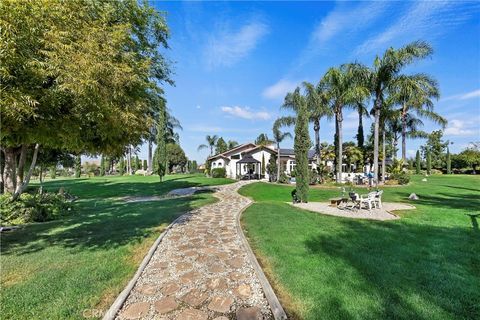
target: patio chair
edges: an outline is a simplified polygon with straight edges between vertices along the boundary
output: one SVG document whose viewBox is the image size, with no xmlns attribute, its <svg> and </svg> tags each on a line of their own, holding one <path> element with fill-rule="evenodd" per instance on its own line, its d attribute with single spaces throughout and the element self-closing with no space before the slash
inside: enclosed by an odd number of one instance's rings
<svg viewBox="0 0 480 320">
<path fill-rule="evenodd" d="M 368 208 L 368 210 L 370 210 L 375 207 L 375 198 L 376 192 L 370 192 L 370 193 L 366 195 L 360 195 L 359 197 L 357 193 L 356 196 L 356 202 L 359 209 L 362 209 L 362 205 L 366 204 Z"/>
<path fill-rule="evenodd" d="M 382 208 L 382 201 L 381 197 L 382 199 L 383 190 L 379 190 L 381 191 L 377 191 L 375 196 L 374 203 L 378 208 Z"/>
</svg>

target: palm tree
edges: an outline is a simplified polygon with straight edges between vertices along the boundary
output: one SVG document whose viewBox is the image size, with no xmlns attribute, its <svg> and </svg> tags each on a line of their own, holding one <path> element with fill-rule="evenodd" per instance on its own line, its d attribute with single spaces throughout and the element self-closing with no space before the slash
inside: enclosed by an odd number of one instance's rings
<svg viewBox="0 0 480 320">
<path fill-rule="evenodd" d="M 335 117 L 336 125 L 336 138 L 337 148 L 336 163 L 337 167 L 336 174 L 336 181 L 340 184 L 342 177 L 342 164 L 343 148 L 342 144 L 343 138 L 342 130 L 343 114 L 343 108 L 347 106 L 353 106 L 356 102 L 361 101 L 367 97 L 369 93 L 368 88 L 365 84 L 364 76 L 365 74 L 365 68 L 358 64 L 345 64 L 337 68 L 330 68 L 326 73 L 322 79 L 320 85 L 326 90 L 326 94 Z"/>
<path fill-rule="evenodd" d="M 397 78 L 393 85 L 392 91 L 392 96 L 396 103 L 401 106 L 400 112 L 401 110 L 402 160 L 406 163 L 406 143 L 408 124 L 409 119 L 415 118 L 412 113 L 416 113 L 417 116 L 428 119 L 445 127 L 448 121 L 433 111 L 434 106 L 432 98 L 437 99 L 441 96 L 440 95 L 437 81 L 426 74 L 421 74 L 407 75 L 402 75 Z"/>
<path fill-rule="evenodd" d="M 423 122 L 412 113 L 407 113 L 404 117 L 402 108 L 396 112 L 397 114 L 394 118 L 390 119 L 387 124 L 387 129 L 390 133 L 392 137 L 393 160 L 396 160 L 397 147 L 399 139 L 404 136 L 410 138 L 427 138 L 429 134 L 419 129 L 419 128 L 423 126 Z M 407 163 L 404 160 L 403 163 Z"/>
<path fill-rule="evenodd" d="M 171 116 L 170 110 L 166 109 L 166 122 L 167 120 L 166 127 L 166 143 L 179 143 L 179 135 L 175 131 L 175 129 L 183 130 L 179 120 L 172 115 Z M 157 123 L 155 123 L 149 128 L 149 133 L 146 139 L 148 143 L 148 172 L 153 172 L 153 144 L 156 140 L 157 132 Z"/>
<path fill-rule="evenodd" d="M 276 144 L 277 150 L 277 180 L 278 183 L 279 181 L 281 169 L 280 152 L 280 144 L 284 139 L 289 138 L 287 137 L 292 138 L 292 135 L 288 132 L 281 132 L 280 129 L 283 125 L 281 120 L 277 119 L 274 123 L 272 130 L 273 132 L 273 138 Z"/>
<path fill-rule="evenodd" d="M 210 148 L 210 156 L 213 156 L 213 151 L 215 146 L 218 139 L 218 136 L 216 135 L 212 135 L 214 136 L 207 135 L 206 138 L 207 144 L 202 144 L 198 146 L 197 150 L 199 151 L 201 150 Z"/>
<path fill-rule="evenodd" d="M 377 183 L 378 180 L 378 166 L 379 144 L 380 116 L 386 96 L 391 91 L 394 84 L 397 80 L 403 68 L 415 61 L 430 56 L 434 51 L 428 43 L 421 41 L 415 41 L 397 50 L 390 48 L 386 50 L 382 57 L 376 57 L 374 61 L 373 68 L 370 70 L 368 83 L 374 99 L 373 111 L 374 117 L 374 178 Z"/>
<path fill-rule="evenodd" d="M 309 122 L 313 122 L 315 137 L 315 153 L 317 160 L 317 165 L 320 165 L 321 161 L 320 129 L 320 122 L 323 117 L 328 117 L 329 119 L 332 115 L 331 109 L 329 107 L 324 87 L 319 85 L 316 87 L 312 84 L 308 82 L 302 82 L 305 92 L 305 98 L 307 105 L 307 109 L 309 113 Z M 292 99 L 293 95 L 287 96 L 282 108 L 291 110 L 297 113 L 296 107 Z M 295 125 L 295 117 L 289 116 L 279 118 L 280 125 L 291 126 Z"/>
</svg>

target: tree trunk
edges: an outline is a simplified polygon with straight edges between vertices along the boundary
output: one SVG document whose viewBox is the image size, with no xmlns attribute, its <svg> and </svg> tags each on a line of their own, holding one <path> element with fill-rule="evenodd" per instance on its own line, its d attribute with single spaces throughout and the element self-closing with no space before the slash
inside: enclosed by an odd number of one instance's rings
<svg viewBox="0 0 480 320">
<path fill-rule="evenodd" d="M 377 186 L 378 183 L 378 174 L 379 162 L 378 164 L 379 156 L 379 132 L 380 112 L 381 104 L 378 98 L 375 100 L 374 115 L 374 166 L 373 171 L 374 169 L 374 181 Z"/>
<path fill-rule="evenodd" d="M 4 179 L 4 191 L 9 193 L 13 193 L 15 192 L 16 184 L 16 153 L 14 148 L 6 148 L 4 149 L 5 157 L 5 161 L 4 172 L 5 170 Z"/>
<path fill-rule="evenodd" d="M 385 180 L 386 168 L 386 138 L 385 129 L 383 129 L 382 132 L 382 151 L 383 155 L 382 160 L 382 176 L 381 180 L 384 184 Z"/>
<path fill-rule="evenodd" d="M 42 165 L 40 166 L 39 179 L 40 186 L 39 193 L 42 194 L 43 192 L 43 167 Z"/>
<path fill-rule="evenodd" d="M 277 143 L 277 178 L 276 180 L 278 184 L 281 170 L 280 151 L 280 146 L 278 142 Z"/>
<path fill-rule="evenodd" d="M 30 168 L 24 181 L 23 181 L 19 184 L 18 184 L 15 192 L 13 196 L 13 200 L 16 200 L 23 192 L 28 185 L 30 181 L 31 176 L 35 167 L 39 149 L 39 144 L 36 144 L 35 147 Z"/>
<path fill-rule="evenodd" d="M 360 111 L 358 113 L 359 118 L 357 134 L 357 146 L 361 149 L 363 149 L 364 145 L 364 141 L 363 124 L 363 113 L 364 112 Z"/>
<path fill-rule="evenodd" d="M 27 145 L 23 144 L 21 147 L 19 159 L 16 172 L 16 186 L 20 186 L 23 182 L 24 176 L 24 168 L 28 149 Z"/>
<path fill-rule="evenodd" d="M 317 159 L 316 164 L 317 162 L 317 167 L 319 167 L 321 163 L 321 159 L 320 140 L 320 121 L 319 119 L 315 119 L 314 123 L 315 141 L 315 154 L 316 152 Z"/>
<path fill-rule="evenodd" d="M 340 109 L 336 114 L 337 130 L 338 130 L 337 134 L 338 142 L 338 146 L 337 151 L 338 149 L 337 156 L 337 183 L 341 183 L 342 181 L 342 165 L 343 147 L 342 142 L 343 144 L 342 137 L 342 123 L 343 119 L 342 114 L 342 110 Z"/>
<path fill-rule="evenodd" d="M 152 153 L 153 145 L 151 141 L 149 141 L 148 144 L 148 170 L 147 168 L 148 173 L 152 173 L 153 171 L 153 160 Z"/>
<path fill-rule="evenodd" d="M 406 115 L 405 108 L 404 106 L 404 110 L 402 113 L 402 159 L 405 163 L 406 161 L 406 125 L 407 127 L 406 120 Z"/>
</svg>

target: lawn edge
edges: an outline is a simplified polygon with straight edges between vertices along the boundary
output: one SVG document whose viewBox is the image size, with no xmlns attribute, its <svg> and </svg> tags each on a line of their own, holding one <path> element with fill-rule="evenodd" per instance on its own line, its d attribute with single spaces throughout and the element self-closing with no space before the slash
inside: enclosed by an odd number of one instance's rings
<svg viewBox="0 0 480 320">
<path fill-rule="evenodd" d="M 241 210 L 237 216 L 236 223 L 237 232 L 239 235 L 242 243 L 246 250 L 247 256 L 251 263 L 256 273 L 270 307 L 275 320 L 283 320 L 288 318 L 280 302 L 267 278 L 264 273 L 255 255 L 248 242 L 241 226 L 240 220 L 243 213 L 245 211 L 253 204 L 256 202 L 249 198 L 252 202 L 246 206 Z M 239 195 L 244 196 L 237 192 Z"/>
<path fill-rule="evenodd" d="M 153 244 L 145 256 L 135 274 L 124 289 L 117 297 L 103 317 L 102 320 L 113 320 L 127 299 L 131 292 L 147 265 L 150 261 L 158 247 L 161 242 L 169 230 L 180 220 L 184 218 L 188 213 L 184 213 L 178 217 L 171 223 L 168 226 L 159 236 Z"/>
</svg>

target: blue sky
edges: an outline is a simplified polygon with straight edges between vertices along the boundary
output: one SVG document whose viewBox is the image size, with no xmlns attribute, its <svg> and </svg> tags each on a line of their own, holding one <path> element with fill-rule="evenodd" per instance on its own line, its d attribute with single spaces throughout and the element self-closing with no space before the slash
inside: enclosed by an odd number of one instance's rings
<svg viewBox="0 0 480 320">
<path fill-rule="evenodd" d="M 173 64 L 175 86 L 165 88 L 169 108 L 182 123 L 184 130 L 180 132 L 181 144 L 189 158 L 203 162 L 209 151 L 197 152 L 197 145 L 204 143 L 205 135 L 214 134 L 243 143 L 252 141 L 262 132 L 271 135 L 272 121 L 285 112 L 280 109 L 284 95 L 302 81 L 317 82 L 329 67 L 356 60 L 370 66 L 376 54 L 381 54 L 389 46 L 398 47 L 418 39 L 429 41 L 435 49 L 433 57 L 409 67 L 405 72 L 427 72 L 439 81 L 442 97 L 436 104 L 435 109 L 449 120 L 444 137 L 454 142 L 451 148 L 454 152 L 460 151 L 472 141 L 480 141 L 480 4 L 476 2 L 342 2 L 151 2 L 157 9 L 166 12 L 171 34 L 170 47 L 166 54 Z M 357 117 L 352 110 L 345 110 L 344 140 L 355 140 Z M 333 122 L 323 121 L 321 125 L 321 141 L 333 142 Z M 411 156 L 423 140 L 408 141 L 407 147 Z M 425 131 L 436 130 L 436 126 L 426 122 Z M 146 152 L 142 146 L 141 158 L 145 158 Z M 293 141 L 286 141 L 285 147 L 291 146 Z"/>
</svg>

